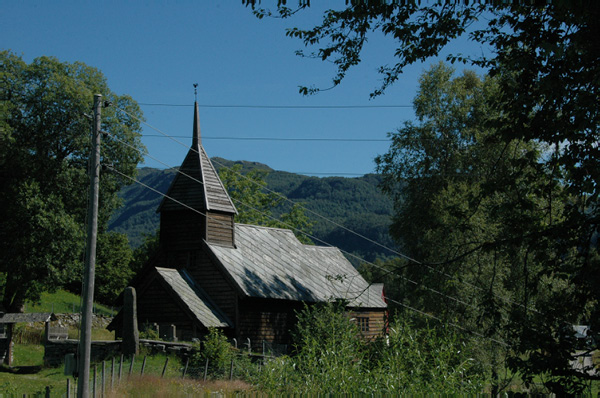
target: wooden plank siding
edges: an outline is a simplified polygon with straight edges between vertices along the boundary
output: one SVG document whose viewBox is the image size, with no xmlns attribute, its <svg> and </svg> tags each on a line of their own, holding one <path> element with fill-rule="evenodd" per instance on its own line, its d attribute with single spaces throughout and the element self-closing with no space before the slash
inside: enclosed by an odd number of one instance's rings
<svg viewBox="0 0 600 398">
<path fill-rule="evenodd" d="M 360 330 L 363 337 L 367 340 L 372 340 L 385 334 L 386 322 L 387 314 L 385 309 L 349 309 L 348 316 L 356 322 Z"/>
<path fill-rule="evenodd" d="M 208 295 L 221 310 L 236 324 L 236 293 L 233 287 L 218 268 L 214 265 L 207 254 L 199 250 L 196 264 L 187 268 L 187 270 L 194 280 Z"/>
<path fill-rule="evenodd" d="M 160 282 L 156 277 L 138 299 L 137 308 L 139 330 L 143 330 L 146 326 L 150 326 L 154 323 L 158 324 L 160 328 L 161 338 L 165 337 L 170 325 L 175 325 L 178 339 L 188 341 L 195 337 L 200 337 L 203 333 L 202 328 L 195 327 L 188 314 L 172 299 L 171 295 Z"/>
<path fill-rule="evenodd" d="M 280 300 L 271 300 L 247 298 L 239 301 L 239 316 L 238 331 L 239 341 L 246 343 L 246 339 L 250 338 L 253 351 L 262 349 L 262 341 L 264 340 L 272 343 L 289 345 L 291 342 L 291 332 L 297 320 L 296 311 L 302 309 L 302 303 Z"/>
<path fill-rule="evenodd" d="M 192 248 L 199 248 L 202 242 L 203 236 L 203 231 L 205 227 L 205 217 L 189 210 L 162 212 L 160 223 L 160 240 L 164 248 L 168 251 L 190 250 Z"/>
<path fill-rule="evenodd" d="M 206 222 L 207 226 L 206 237 L 207 242 L 232 247 L 234 246 L 234 226 L 233 215 L 213 212 L 207 212 L 207 218 Z"/>
</svg>

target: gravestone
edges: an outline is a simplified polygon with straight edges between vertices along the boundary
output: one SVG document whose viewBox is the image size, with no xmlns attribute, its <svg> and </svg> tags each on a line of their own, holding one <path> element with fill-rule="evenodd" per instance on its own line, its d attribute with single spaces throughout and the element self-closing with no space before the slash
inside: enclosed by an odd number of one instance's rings
<svg viewBox="0 0 600 398">
<path fill-rule="evenodd" d="M 122 345 L 121 349 L 123 354 L 139 354 L 139 335 L 137 317 L 137 312 L 136 293 L 134 287 L 127 287 L 124 292 L 123 321 L 123 330 Z"/>
</svg>

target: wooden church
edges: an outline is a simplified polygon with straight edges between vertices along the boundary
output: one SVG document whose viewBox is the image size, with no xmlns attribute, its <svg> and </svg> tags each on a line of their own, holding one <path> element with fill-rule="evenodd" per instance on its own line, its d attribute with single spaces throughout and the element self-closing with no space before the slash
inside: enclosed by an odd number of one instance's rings
<svg viewBox="0 0 600 398">
<path fill-rule="evenodd" d="M 160 240 L 158 254 L 153 257 L 135 279 L 132 285 L 136 288 L 138 324 L 159 324 L 162 333 L 175 324 L 178 339 L 185 340 L 202 337 L 209 328 L 220 328 L 229 337 L 245 343 L 249 338 L 253 346 L 258 347 L 263 341 L 276 344 L 290 344 L 290 332 L 296 320 L 295 311 L 302 309 L 304 304 L 342 300 L 346 301 L 349 315 L 357 322 L 364 336 L 370 339 L 383 333 L 387 306 L 383 298 L 383 284 L 369 285 L 337 248 L 301 244 L 291 230 L 234 223 L 236 208 L 222 183 L 201 142 L 198 103 L 195 103 L 192 145 L 158 210 L 160 214 Z M 111 325 L 119 333 L 119 315 Z"/>
</svg>

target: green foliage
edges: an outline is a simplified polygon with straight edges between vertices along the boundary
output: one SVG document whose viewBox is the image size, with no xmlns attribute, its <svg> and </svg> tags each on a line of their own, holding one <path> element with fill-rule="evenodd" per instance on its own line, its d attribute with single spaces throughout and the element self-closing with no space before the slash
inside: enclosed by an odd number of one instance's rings
<svg viewBox="0 0 600 398">
<path fill-rule="evenodd" d="M 44 341 L 45 331 L 43 324 L 34 324 L 18 323 L 13 326 L 12 336 L 14 344 L 26 344 L 28 345 L 43 344 Z"/>
<path fill-rule="evenodd" d="M 450 321 L 458 318 L 462 325 L 509 344 L 514 350 L 507 352 L 496 344 L 488 343 L 482 361 L 488 363 L 496 376 L 505 365 L 523 374 L 527 383 L 537 374 L 544 374 L 547 386 L 557 393 L 580 392 L 586 376 L 571 369 L 568 359 L 576 347 L 570 324 L 594 322 L 597 317 L 598 292 L 591 288 L 590 279 L 597 281 L 598 265 L 590 239 L 582 245 L 580 233 L 591 239 L 590 225 L 581 224 L 575 228 L 570 222 L 581 217 L 571 214 L 570 203 L 584 204 L 564 186 L 565 170 L 545 163 L 545 158 L 554 156 L 555 149 L 538 142 L 518 140 L 501 141 L 491 121 L 501 113 L 491 103 L 499 94 L 498 78 L 479 79 L 472 71 L 455 78 L 451 68 L 439 63 L 420 78 L 420 89 L 414 102 L 418 123 L 410 122 L 393 134 L 389 151 L 375 159 L 383 176 L 382 189 L 394 199 L 396 212 L 390 233 L 402 244 L 403 252 L 423 263 L 390 264 L 391 271 L 417 283 L 400 282 L 401 288 L 395 288 L 396 299 Z M 579 215 L 594 211 L 583 206 Z M 498 378 L 493 384 L 500 386 L 507 382 Z"/>
<path fill-rule="evenodd" d="M 362 338 L 356 325 L 345 312 L 342 303 L 331 303 L 304 308 L 298 315 L 298 325 L 294 335 L 294 355 L 266 360 L 263 370 L 255 381 L 261 389 L 271 393 L 286 393 L 314 395 L 329 394 L 333 391 L 341 395 L 366 394 L 475 394 L 483 392 L 485 377 L 481 368 L 477 367 L 472 355 L 472 349 L 452 331 L 444 328 L 436 329 L 429 326 L 417 327 L 406 319 L 400 318 L 392 324 L 388 338 L 368 343 Z"/>
<path fill-rule="evenodd" d="M 153 340 L 157 341 L 161 339 L 157 330 L 150 325 L 149 323 L 145 323 L 142 327 L 139 332 L 139 337 L 140 339 Z"/>
<path fill-rule="evenodd" d="M 363 371 L 365 364 L 365 343 L 360 337 L 360 332 L 356 324 L 350 321 L 344 310 L 343 302 L 306 307 L 297 314 L 298 318 L 297 328 L 293 335 L 295 355 L 294 359 L 301 385 L 310 386 L 310 392 L 319 394 L 334 391 L 341 394 L 348 394 L 359 391 L 364 392 L 366 387 Z"/>
<path fill-rule="evenodd" d="M 209 328 L 209 331 L 201 343 L 196 348 L 190 360 L 190 367 L 204 369 L 207 359 L 208 361 L 208 375 L 214 378 L 226 377 L 231 366 L 231 362 L 235 356 L 235 352 L 234 348 L 220 330 L 215 328 Z"/>
<path fill-rule="evenodd" d="M 132 252 L 127 239 L 126 235 L 114 232 L 108 232 L 99 236 L 97 250 L 95 280 L 95 291 L 94 298 L 99 302 L 107 304 L 113 303 L 129 282 L 134 275 L 134 271 L 131 266 Z"/>
<path fill-rule="evenodd" d="M 84 228 L 87 205 L 87 163 L 90 146 L 90 123 L 85 114 L 90 113 L 94 94 L 100 93 L 115 106 L 102 111 L 102 129 L 132 146 L 128 146 L 106 139 L 102 147 L 103 162 L 112 164 L 125 175 L 135 175 L 137 163 L 142 160 L 139 120 L 119 113 L 115 107 L 121 108 L 137 117 L 141 117 L 141 110 L 129 96 L 119 96 L 111 92 L 101 71 L 79 62 L 65 63 L 51 57 L 40 57 L 27 64 L 18 56 L 8 51 L 1 51 L 0 58 L 2 127 L 0 153 L 0 216 L 3 221 L 0 230 L 0 272 L 4 283 L 1 287 L 3 308 L 8 311 L 19 311 L 26 300 L 37 301 L 42 291 L 58 288 L 80 278 L 83 254 Z M 103 232 L 111 212 L 120 204 L 116 194 L 125 183 L 111 173 L 101 173 L 99 231 Z"/>
<path fill-rule="evenodd" d="M 378 355 L 378 377 L 385 391 L 393 391 L 404 394 L 435 394 L 443 391 L 446 394 L 477 394 L 481 392 L 485 384 L 485 375 L 473 356 L 472 349 L 465 344 L 453 330 L 442 327 L 436 329 L 427 324 L 421 327 L 415 327 L 408 318 L 400 315 L 390 327 L 390 331 L 387 341 L 381 341 L 374 347 Z"/>
<path fill-rule="evenodd" d="M 302 207 L 298 204 L 293 204 L 288 212 L 282 213 L 276 218 L 273 214 L 274 209 L 284 206 L 284 199 L 272 192 L 265 192 L 266 182 L 266 172 L 260 169 L 254 169 L 243 175 L 241 173 L 242 165 L 237 164 L 230 168 L 220 168 L 219 175 L 237 209 L 236 222 L 246 224 L 292 229 L 299 240 L 305 243 L 312 243 L 308 235 L 311 231 L 312 224 L 306 216 Z"/>
</svg>

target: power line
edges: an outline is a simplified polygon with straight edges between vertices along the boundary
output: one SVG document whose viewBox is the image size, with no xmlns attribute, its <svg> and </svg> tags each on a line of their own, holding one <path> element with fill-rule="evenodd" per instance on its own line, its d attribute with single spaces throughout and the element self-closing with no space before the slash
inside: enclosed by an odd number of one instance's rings
<svg viewBox="0 0 600 398">
<path fill-rule="evenodd" d="M 289 138 L 267 137 L 234 137 L 228 136 L 224 137 L 210 136 L 202 136 L 202 140 L 224 140 L 247 141 L 287 141 L 302 142 L 306 141 L 308 142 L 312 141 L 319 142 L 390 142 L 390 139 L 363 139 L 341 138 Z M 143 134 L 143 137 L 158 137 L 165 138 L 165 136 L 160 134 Z M 173 135 L 172 138 L 190 138 L 187 136 L 177 136 Z"/>
<path fill-rule="evenodd" d="M 390 301 L 425 316 L 429 317 L 447 325 L 458 328 L 466 332 L 477 335 L 503 345 L 508 346 L 506 343 L 492 338 L 450 322 L 445 322 L 440 318 L 390 298 L 385 297 Z M 145 184 L 134 178 L 122 173 L 111 166 L 107 166 L 112 170 L 118 174 L 158 194 L 163 197 L 173 201 L 192 211 L 211 219 L 213 218 L 209 215 L 191 207 Z M 289 228 L 308 237 L 329 247 L 333 247 L 331 244 L 303 231 L 296 227 L 282 221 L 273 216 L 262 211 L 240 200 L 234 200 L 272 219 L 280 222 Z M 423 288 L 436 294 L 462 304 L 476 309 L 477 307 L 455 297 L 447 295 L 437 290 L 431 288 L 421 283 L 412 280 L 400 274 L 395 274 L 399 277 L 415 285 Z M 365 260 L 358 256 L 338 248 L 343 253 L 349 256 L 364 262 L 374 267 L 385 271 L 389 273 L 393 273 L 393 271 Z M 192 176 L 166 164 L 157 159 L 155 159 L 159 162 L 193 181 L 203 185 L 204 183 Z M 139 150 L 132 145 L 122 140 L 115 136 L 105 132 L 105 134 L 119 142 L 135 150 Z M 368 287 L 360 292 L 354 292 L 346 291 L 344 297 L 348 300 L 348 295 L 353 293 L 358 294 L 353 298 L 356 300 L 370 288 Z M 361 275 L 357 272 L 351 278 L 353 279 Z M 226 225 L 223 221 L 215 219 L 219 223 Z M 335 290 L 340 293 L 338 289 L 332 284 Z M 222 166 L 232 171 L 230 167 Z M 197 153 L 196 149 L 190 148 L 195 152 Z M 246 177 L 238 173 L 241 176 Z"/>
<path fill-rule="evenodd" d="M 386 250 L 391 253 L 446 277 L 451 280 L 455 281 L 480 291 L 486 290 L 481 287 L 465 281 L 458 279 L 447 273 L 439 270 L 427 264 L 412 258 L 396 250 L 390 248 L 380 243 L 342 225 L 324 216 L 293 201 L 280 193 L 265 187 L 261 186 L 261 188 L 281 198 L 285 201 L 294 205 L 298 205 L 304 210 L 331 224 L 360 238 Z M 189 146 L 174 138 L 168 134 L 124 110 L 120 108 L 116 107 L 116 109 L 139 121 L 175 142 L 189 149 Z M 493 293 L 493 295 L 506 303 L 514 305 L 540 314 L 540 311 L 536 309 L 514 301 L 508 298 Z M 241 173 L 237 172 L 238 175 L 254 184 L 258 184 Z M 213 159 L 213 162 L 227 169 L 231 168 Z M 366 261 L 349 253 L 347 254 L 362 261 Z M 368 263 L 381 269 L 385 269 L 370 263 Z M 190 148 L 195 152 L 197 153 L 196 149 Z M 320 241 L 328 245 L 328 243 Z"/>
<path fill-rule="evenodd" d="M 479 332 L 474 331 L 466 328 L 457 324 L 450 322 L 445 322 L 440 318 L 433 315 L 417 309 L 413 307 L 396 300 L 390 298 L 386 296 L 384 296 L 386 300 L 388 300 L 392 302 L 419 314 L 426 317 L 436 320 L 441 323 L 457 328 L 467 333 L 473 334 L 477 336 L 507 347 L 511 347 L 508 343 L 485 335 Z"/>
<path fill-rule="evenodd" d="M 220 105 L 202 104 L 198 104 L 198 107 L 205 108 L 238 108 L 245 109 L 243 108 L 252 109 L 383 109 L 406 108 L 413 108 L 413 105 L 255 105 L 233 104 Z M 138 102 L 138 105 L 145 106 L 181 107 L 192 107 L 195 105 L 187 104 L 152 103 L 142 103 Z"/>
<path fill-rule="evenodd" d="M 119 171 L 111 166 L 105 166 L 118 174 L 158 194 L 164 198 L 171 200 L 192 211 L 225 225 L 227 224 L 219 220 L 213 218 L 209 215 L 191 207 L 157 190 L 142 182 Z M 303 231 L 247 204 L 239 200 L 235 200 L 255 210 L 268 217 L 283 223 L 283 224 L 296 231 L 329 247 L 333 247 L 331 244 Z M 476 307 L 459 299 L 445 294 L 414 281 L 401 275 L 397 275 L 409 282 L 422 287 L 437 294 L 452 300 L 474 308 Z M 414 308 L 392 299 L 386 298 L 386 299 L 419 313 L 430 317 L 444 323 L 442 319 Z M 367 261 L 353 254 L 338 248 L 342 253 L 365 262 L 377 268 L 390 271 L 382 267 Z M 353 299 L 357 299 L 368 290 L 368 288 L 358 292 L 353 292 L 347 291 L 344 295 L 347 300 L 349 294 L 356 293 Z M 203 182 L 183 172 L 177 170 L 177 172 L 189 178 L 198 183 L 203 184 Z M 476 334 L 478 333 L 471 331 L 452 323 L 445 323 L 451 326 L 457 327 L 465 331 Z M 351 278 L 353 279 L 361 275 L 357 271 Z M 341 292 L 332 284 L 336 291 Z M 309 263 L 308 267 L 313 267 Z M 129 145 L 123 141 L 120 142 Z"/>
<path fill-rule="evenodd" d="M 329 247 L 334 247 L 330 243 L 299 229 L 292 225 L 282 221 L 270 214 L 268 214 L 240 200 L 234 199 L 235 201 L 256 211 L 274 220 L 282 223 L 287 227 L 293 230 Z M 396 274 L 401 278 L 414 285 L 419 286 L 434 293 L 472 308 L 476 308 L 475 306 L 455 297 L 447 295 L 437 290 L 399 274 Z M 350 257 L 366 263 L 376 268 L 389 272 L 391 271 L 366 260 L 354 254 L 338 248 L 343 253 Z M 209 216 L 182 203 L 164 194 L 159 191 L 139 182 L 139 184 L 150 189 L 155 192 L 164 197 L 173 200 L 191 210 L 210 218 Z M 203 182 L 176 168 L 168 165 L 157 159 L 157 161 L 170 168 L 176 170 L 176 172 L 192 180 L 192 181 L 203 185 Z M 137 149 L 130 144 L 108 133 L 105 133 L 119 142 L 135 150 Z M 119 172 L 113 168 L 113 170 L 137 183 L 138 181 Z M 363 236 L 341 225 L 336 223 L 338 225 L 352 233 Z M 357 298 L 366 292 L 367 289 L 356 293 L 358 294 Z M 233 172 L 234 170 L 224 165 L 221 166 Z M 193 148 L 189 148 L 194 152 L 199 153 Z M 246 177 L 239 173 L 235 173 L 241 176 Z M 360 274 L 357 273 L 353 278 Z M 363 239 L 369 239 L 365 237 Z"/>
</svg>

